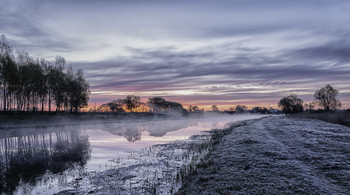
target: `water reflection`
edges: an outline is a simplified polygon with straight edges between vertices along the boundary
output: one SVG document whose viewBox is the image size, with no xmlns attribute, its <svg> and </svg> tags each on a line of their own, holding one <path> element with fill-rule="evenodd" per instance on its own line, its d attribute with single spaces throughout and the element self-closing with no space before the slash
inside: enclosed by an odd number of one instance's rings
<svg viewBox="0 0 350 195">
<path fill-rule="evenodd" d="M 122 136 L 126 138 L 128 142 L 133 142 L 140 141 L 141 139 L 141 135 L 143 131 L 146 131 L 150 133 L 149 135 L 155 137 L 161 137 L 168 133 L 169 132 L 178 130 L 190 126 L 194 126 L 198 124 L 198 121 L 184 120 L 167 120 L 157 121 L 153 120 L 155 121 L 141 121 L 129 123 L 123 123 L 105 124 L 101 129 L 108 132 L 113 134 L 116 135 Z"/>
<path fill-rule="evenodd" d="M 91 149 L 90 148 L 89 137 L 85 135 L 80 135 L 78 131 L 60 131 L 53 133 L 46 133 L 13 137 L 8 137 L 0 138 L 0 193 L 13 194 L 18 186 L 35 186 L 39 180 L 38 178 L 49 172 L 50 173 L 59 173 L 67 169 L 81 167 L 85 165 L 90 156 Z"/>
</svg>

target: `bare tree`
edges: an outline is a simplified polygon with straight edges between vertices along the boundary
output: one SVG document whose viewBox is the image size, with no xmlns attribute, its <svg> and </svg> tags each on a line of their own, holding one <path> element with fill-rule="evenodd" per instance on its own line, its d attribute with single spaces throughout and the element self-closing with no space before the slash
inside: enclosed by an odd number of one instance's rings
<svg viewBox="0 0 350 195">
<path fill-rule="evenodd" d="M 191 112 L 195 112 L 200 110 L 200 108 L 198 106 L 194 105 L 195 106 L 189 105 L 188 107 L 188 111 Z"/>
<path fill-rule="evenodd" d="M 122 99 L 117 99 L 112 101 L 108 103 L 107 104 L 107 105 L 113 113 L 114 112 L 124 112 L 123 106 L 124 104 L 124 100 Z"/>
<path fill-rule="evenodd" d="M 304 107 L 307 111 L 312 112 L 314 109 L 316 105 L 316 102 L 309 102 L 311 103 L 306 103 L 305 102 Z"/>
<path fill-rule="evenodd" d="M 269 110 L 267 108 L 263 107 L 262 107 L 256 106 L 258 107 L 253 107 L 251 111 L 253 113 L 268 114 L 269 112 Z"/>
<path fill-rule="evenodd" d="M 237 105 L 235 109 L 237 113 L 242 113 L 246 111 L 247 109 L 248 108 L 244 105 Z"/>
<path fill-rule="evenodd" d="M 138 108 L 140 106 L 141 102 L 141 98 L 138 96 L 132 95 L 128 95 L 124 100 L 125 105 L 128 110 L 132 112 L 134 112 L 136 108 Z"/>
<path fill-rule="evenodd" d="M 150 109 L 154 112 L 160 112 L 164 110 L 164 107 L 167 101 L 162 97 L 157 96 L 159 97 L 155 97 L 149 98 L 149 99 L 147 103 Z"/>
<path fill-rule="evenodd" d="M 0 90 L 2 101 L 2 105 L 1 106 L 3 111 L 37 111 L 41 105 L 41 111 L 44 111 L 47 98 L 48 101 L 49 112 L 53 101 L 56 105 L 56 110 L 60 111 L 63 105 L 65 110 L 71 105 L 71 110 L 75 109 L 75 111 L 82 107 L 86 106 L 89 98 L 89 84 L 85 81 L 82 70 L 78 70 L 76 75 L 71 67 L 67 69 L 65 67 L 66 62 L 64 58 L 60 56 L 56 58 L 55 66 L 51 66 L 49 62 L 44 59 L 36 60 L 31 57 L 25 52 L 19 52 L 17 59 L 13 56 L 12 48 L 3 34 L 0 39 Z"/>
<path fill-rule="evenodd" d="M 216 112 L 217 110 L 218 112 L 218 108 L 217 105 L 212 105 L 211 107 L 212 111 Z"/>
<path fill-rule="evenodd" d="M 302 112 L 303 110 L 303 100 L 296 95 L 295 94 L 291 94 L 291 95 L 284 97 L 279 101 L 278 105 L 286 115 L 288 114 L 292 114 Z"/>
<path fill-rule="evenodd" d="M 228 110 L 229 112 L 233 113 L 235 111 L 235 107 L 231 106 L 233 107 L 229 107 Z"/>
<path fill-rule="evenodd" d="M 326 112 L 332 111 L 336 109 L 341 107 L 341 103 L 337 97 L 337 96 L 339 93 L 339 91 L 331 86 L 331 85 L 328 84 L 324 87 L 323 87 L 315 92 L 314 94 L 314 98 L 316 102 L 317 102 L 319 106 L 323 107 Z"/>
<path fill-rule="evenodd" d="M 0 76 L 1 80 L 0 84 L 1 84 L 3 94 L 3 110 L 6 111 L 11 107 L 11 98 L 15 89 L 15 84 L 18 80 L 17 75 L 17 70 L 18 72 L 17 66 L 14 60 L 12 49 L 8 41 L 4 35 L 2 35 L 0 39 L 0 68 L 1 72 Z"/>
<path fill-rule="evenodd" d="M 79 109 L 87 106 L 90 94 L 89 85 L 85 80 L 82 69 L 78 69 L 75 75 L 71 75 L 73 76 L 69 78 L 68 84 L 69 82 L 68 90 L 68 94 L 69 102 L 71 109 L 71 113 L 73 110 L 77 113 Z"/>
</svg>

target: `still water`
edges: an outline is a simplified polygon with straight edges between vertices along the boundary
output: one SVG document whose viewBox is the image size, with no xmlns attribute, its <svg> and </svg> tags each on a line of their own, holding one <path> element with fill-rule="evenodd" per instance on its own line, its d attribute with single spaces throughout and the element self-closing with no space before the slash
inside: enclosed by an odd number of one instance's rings
<svg viewBox="0 0 350 195">
<path fill-rule="evenodd" d="M 199 118 L 146 120 L 144 119 L 130 120 L 120 120 L 117 122 L 83 125 L 85 124 L 65 125 L 59 124 L 55 126 L 40 128 L 19 128 L 0 131 L 0 194 L 52 194 L 60 191 L 66 188 L 72 180 L 82 178 L 89 172 L 96 172 L 116 167 L 112 164 L 116 159 L 125 158 L 132 152 L 138 152 L 147 147 L 157 144 L 162 144 L 177 140 L 183 140 L 187 139 L 192 135 L 200 134 L 207 130 L 224 128 L 229 123 L 242 120 L 262 117 L 262 115 L 222 115 L 218 116 L 211 116 Z"/>
</svg>

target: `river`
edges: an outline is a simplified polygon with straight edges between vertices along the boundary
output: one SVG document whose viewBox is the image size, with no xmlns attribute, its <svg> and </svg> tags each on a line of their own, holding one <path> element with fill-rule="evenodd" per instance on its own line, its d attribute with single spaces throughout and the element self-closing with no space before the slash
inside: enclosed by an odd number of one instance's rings
<svg viewBox="0 0 350 195">
<path fill-rule="evenodd" d="M 114 122 L 91 124 L 87 125 L 83 124 L 65 125 L 60 122 L 60 125 L 40 128 L 17 128 L 9 130 L 2 130 L 0 136 L 0 193 L 5 194 L 52 194 L 60 191 L 70 185 L 70 183 L 73 179 L 84 177 L 87 173 L 104 171 L 108 169 L 112 169 L 122 165 L 114 162 L 116 162 L 123 158 L 127 158 L 133 152 L 139 152 L 144 149 L 153 145 L 167 143 L 178 140 L 186 140 L 192 135 L 196 135 L 212 129 L 222 129 L 229 123 L 249 119 L 262 117 L 262 115 L 250 115 L 214 115 L 192 118 L 161 119 L 155 120 L 151 119 L 121 120 Z"/>
</svg>

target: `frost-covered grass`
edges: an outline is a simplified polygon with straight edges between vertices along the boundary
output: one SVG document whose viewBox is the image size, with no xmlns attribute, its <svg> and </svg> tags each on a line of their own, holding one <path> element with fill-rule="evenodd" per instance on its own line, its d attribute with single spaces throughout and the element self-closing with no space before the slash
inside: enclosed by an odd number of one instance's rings
<svg viewBox="0 0 350 195">
<path fill-rule="evenodd" d="M 181 187 L 182 179 L 188 174 L 195 164 L 199 163 L 200 159 L 208 153 L 208 149 L 206 144 L 210 137 L 209 135 L 202 135 L 198 136 L 192 136 L 189 140 L 172 142 L 173 143 L 157 145 L 146 148 L 142 151 L 129 153 L 127 157 L 113 159 L 110 164 L 110 169 L 100 172 L 92 172 L 80 178 L 76 178 L 71 184 L 71 188 L 60 192 L 60 194 L 84 194 L 88 193 L 101 194 L 173 194 Z"/>
<path fill-rule="evenodd" d="M 288 118 L 289 117 L 270 117 L 251 122 L 246 125 L 232 128 L 214 147 L 207 157 L 209 163 L 203 167 L 198 167 L 195 173 L 188 177 L 178 194 L 350 194 L 350 128 L 317 120 Z"/>
</svg>

